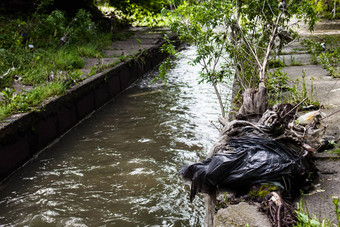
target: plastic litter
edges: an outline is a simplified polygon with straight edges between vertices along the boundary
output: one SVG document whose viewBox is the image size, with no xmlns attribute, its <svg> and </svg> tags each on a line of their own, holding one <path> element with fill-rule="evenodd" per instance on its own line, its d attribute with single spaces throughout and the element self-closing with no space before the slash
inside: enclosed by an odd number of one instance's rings
<svg viewBox="0 0 340 227">
<path fill-rule="evenodd" d="M 316 111 L 309 112 L 299 117 L 296 121 L 298 124 L 303 125 L 307 125 L 311 124 L 319 118 L 322 117 L 326 116 L 325 115 L 324 113 L 320 112 L 320 110 L 316 110 Z"/>
<path fill-rule="evenodd" d="M 298 190 L 298 184 L 304 183 L 308 172 L 308 163 L 300 153 L 288 147 L 281 142 L 269 138 L 255 137 L 246 137 L 229 138 L 228 149 L 225 153 L 217 153 L 202 162 L 183 167 L 179 173 L 184 180 L 191 181 L 191 186 L 190 201 L 192 201 L 197 193 L 201 192 L 210 194 L 219 191 L 219 192 L 228 191 L 240 193 L 245 192 L 246 194 L 252 185 L 264 183 L 273 183 L 282 187 L 289 191 L 295 188 Z"/>
</svg>

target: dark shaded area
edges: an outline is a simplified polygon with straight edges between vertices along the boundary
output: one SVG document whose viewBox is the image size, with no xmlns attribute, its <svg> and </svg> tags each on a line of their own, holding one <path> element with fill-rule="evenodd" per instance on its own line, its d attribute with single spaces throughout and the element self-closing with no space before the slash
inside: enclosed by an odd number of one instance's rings
<svg viewBox="0 0 340 227">
<path fill-rule="evenodd" d="M 26 18 L 26 17 L 31 18 L 36 16 L 36 14 L 49 14 L 55 10 L 60 10 L 66 13 L 67 16 L 71 18 L 75 16 L 80 9 L 83 9 L 91 14 L 91 20 L 95 22 L 97 26 L 104 30 L 109 30 L 112 22 L 108 16 L 103 14 L 95 5 L 93 0 L 76 0 L 72 1 L 62 0 L 57 0 L 53 1 L 49 0 L 5 0 L 0 2 L 0 13 L 13 17 Z M 111 0 L 110 4 L 127 15 L 131 15 L 135 13 L 143 13 L 147 12 L 156 13 L 160 13 L 162 9 L 167 7 L 168 3 L 168 0 L 159 0 L 155 1 L 147 0 L 117 0 Z M 118 26 L 123 26 L 128 22 L 120 20 L 116 22 Z"/>
<path fill-rule="evenodd" d="M 40 1 L 32 0 L 4 0 L 0 6 L 3 10 L 5 14 L 16 15 L 22 17 L 30 16 L 34 13 L 39 9 L 39 13 L 46 13 L 48 14 L 54 10 L 60 10 L 65 12 L 70 17 L 74 17 L 80 9 L 84 9 L 92 15 L 92 20 L 97 21 L 104 21 L 104 16 L 98 8 L 94 5 L 92 0 L 75 0 L 71 1 L 63 0 L 58 0 L 51 2 L 44 0 Z M 109 23 L 109 21 L 106 22 Z"/>
<path fill-rule="evenodd" d="M 64 0 L 56 0 L 58 1 L 54 1 L 50 8 L 51 11 L 57 9 L 64 11 L 70 16 L 73 17 L 77 13 L 79 9 L 84 9 L 89 12 L 90 12 L 92 16 L 95 21 L 100 19 L 104 16 L 96 6 L 94 6 L 93 1 L 85 0 L 76 0 L 72 1 Z"/>
<path fill-rule="evenodd" d="M 13 14 L 20 13 L 29 14 L 34 12 L 37 8 L 43 6 L 47 6 L 46 9 L 51 11 L 55 9 L 63 10 L 64 11 L 71 16 L 74 16 L 79 9 L 85 9 L 91 12 L 94 12 L 98 10 L 93 4 L 93 1 L 85 0 L 77 0 L 71 1 L 61 0 L 57 0 L 50 3 L 47 1 L 25 0 L 4 0 L 3 2 L 3 6 L 4 6 L 7 13 L 15 13 Z"/>
<path fill-rule="evenodd" d="M 64 11 L 71 17 L 75 15 L 79 9 L 84 9 L 92 14 L 95 19 L 101 19 L 102 14 L 94 4 L 94 0 L 75 0 L 71 1 L 65 0 L 56 0 L 51 2 L 47 0 L 43 0 L 39 1 L 35 0 L 5 0 L 0 3 L 0 7 L 8 14 L 23 14 L 27 15 L 34 12 L 37 8 L 44 5 L 49 7 L 46 7 L 47 13 L 57 9 Z M 112 6 L 113 6 L 127 14 L 132 14 L 135 10 L 137 6 L 149 11 L 159 13 L 162 9 L 168 5 L 168 0 L 159 0 L 155 1 L 147 0 L 111 0 L 110 2 Z"/>
<path fill-rule="evenodd" d="M 4 0 L 0 5 L 3 9 L 4 13 L 5 13 L 9 14 L 20 13 L 18 12 L 27 14 L 34 10 L 34 1 L 32 0 Z"/>
</svg>

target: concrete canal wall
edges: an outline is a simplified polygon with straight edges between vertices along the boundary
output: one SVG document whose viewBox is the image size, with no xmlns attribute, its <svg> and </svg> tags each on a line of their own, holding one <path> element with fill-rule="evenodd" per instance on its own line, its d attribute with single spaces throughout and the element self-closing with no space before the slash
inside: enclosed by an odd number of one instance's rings
<svg viewBox="0 0 340 227">
<path fill-rule="evenodd" d="M 0 181 L 2 181 L 17 169 L 31 159 L 39 152 L 74 126 L 88 115 L 103 105 L 125 89 L 141 76 L 158 65 L 163 60 L 167 57 L 167 54 L 161 52 L 160 49 L 164 41 L 160 39 L 153 45 L 149 45 L 143 52 L 136 57 L 119 64 L 112 68 L 88 78 L 77 85 L 68 90 L 65 95 L 47 101 L 40 111 L 36 111 L 24 114 L 18 118 L 2 125 L 0 132 Z"/>
</svg>

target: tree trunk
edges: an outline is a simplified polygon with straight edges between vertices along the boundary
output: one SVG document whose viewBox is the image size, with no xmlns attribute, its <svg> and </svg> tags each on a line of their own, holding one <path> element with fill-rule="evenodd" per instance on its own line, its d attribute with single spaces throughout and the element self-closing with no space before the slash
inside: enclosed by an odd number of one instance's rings
<svg viewBox="0 0 340 227">
<path fill-rule="evenodd" d="M 261 82 L 258 89 L 250 88 L 246 89 L 243 94 L 242 97 L 242 105 L 239 111 L 239 116 L 236 117 L 243 119 L 246 119 L 250 121 L 257 121 L 261 116 L 268 108 L 268 97 L 267 90 L 263 82 Z"/>
</svg>

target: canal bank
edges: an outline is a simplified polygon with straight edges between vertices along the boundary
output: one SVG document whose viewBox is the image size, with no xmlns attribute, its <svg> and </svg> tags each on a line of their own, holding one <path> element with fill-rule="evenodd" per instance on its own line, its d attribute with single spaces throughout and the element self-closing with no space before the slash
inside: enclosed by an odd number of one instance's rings
<svg viewBox="0 0 340 227">
<path fill-rule="evenodd" d="M 142 178 L 142 175 L 147 175 L 148 173 L 149 172 L 145 172 L 142 168 L 142 170 L 137 168 L 138 169 L 132 170 L 131 169 L 130 175 L 137 176 L 136 178 Z M 95 103 L 99 101 L 95 101 L 95 94 L 91 92 L 90 96 L 89 94 L 90 99 L 87 99 L 86 103 L 88 100 L 89 102 L 92 106 L 96 106 L 96 104 Z M 141 143 L 153 143 L 153 141 L 151 139 L 153 135 L 150 135 L 150 137 L 146 138 L 143 137 L 139 139 Z M 131 47 L 135 47 L 139 45 L 139 43 L 137 40 L 133 40 L 133 43 L 135 44 L 129 44 L 131 49 Z M 245 217 L 244 213 L 241 213 L 241 218 L 242 220 L 240 221 L 236 221 L 236 222 L 238 226 L 241 222 L 243 219 L 244 221 Z M 244 210 L 247 214 L 249 213 L 250 215 L 249 209 L 247 210 L 246 208 L 242 207 L 241 206 L 241 210 Z M 323 192 L 321 191 L 325 189 L 320 188 L 320 190 L 316 192 L 315 196 L 316 195 L 317 196 L 321 195 L 318 193 Z M 170 109 L 173 110 L 178 110 L 181 108 L 174 106 Z M 138 159 L 134 161 L 129 162 L 133 164 L 134 164 L 141 161 Z M 84 109 L 87 108 L 87 105 L 81 105 L 77 104 L 76 106 L 83 106 Z M 177 141 L 178 143 L 184 140 L 184 138 L 185 137 L 181 138 Z M 132 96 L 137 97 L 139 97 L 134 95 L 138 95 L 142 96 L 142 94 L 131 94 Z M 74 103 L 71 103 L 69 107 L 67 108 L 73 108 Z M 184 105 L 180 107 L 185 110 L 187 107 Z M 256 217 L 255 221 L 258 217 L 257 214 L 253 214 L 253 217 Z M 335 127 L 338 125 L 334 123 L 330 125 L 333 127 L 333 126 Z M 234 224 L 235 222 L 235 220 L 240 220 L 238 219 L 233 218 L 232 220 Z M 333 182 L 330 184 L 334 184 L 334 181 L 327 180 L 329 179 L 328 177 L 326 180 Z M 104 89 L 105 90 L 106 90 L 105 86 L 103 87 L 101 87 L 100 90 Z M 50 125 L 54 126 L 54 121 L 50 121 L 52 122 Z M 98 84 L 104 83 L 102 81 L 98 79 L 98 80 L 102 82 L 98 82 Z M 188 147 L 194 146 L 192 144 L 188 143 L 189 144 Z M 76 172 L 73 174 L 83 174 L 82 172 L 80 173 Z M 182 200 L 182 203 L 188 202 L 186 200 Z M 165 125 L 167 124 L 164 122 L 162 122 L 163 127 Z M 45 194 L 49 193 L 47 189 L 46 192 L 41 194 Z M 284 70 L 287 70 L 291 67 L 286 67 L 288 68 L 284 68 Z M 102 96 L 103 97 L 108 96 L 103 93 Z M 48 129 L 50 124 L 46 123 L 47 127 Z M 333 209 L 333 207 L 331 203 L 329 204 L 332 206 L 328 206 Z M 46 122 L 46 120 L 50 118 L 46 117 L 44 121 Z M 293 54 L 293 53 L 288 53 L 287 55 L 288 59 L 289 54 Z M 27 121 L 29 121 L 32 119 L 26 118 Z M 69 171 L 72 172 L 72 170 L 69 166 Z M 78 110 L 74 110 L 73 115 L 75 111 L 76 114 Z M 152 162 L 151 160 L 149 164 L 152 165 L 153 161 Z M 120 50 L 116 49 L 112 51 L 118 51 Z M 142 204 L 144 200 L 143 200 L 140 198 L 139 198 L 142 202 Z M 61 172 L 63 170 L 57 170 L 56 172 L 60 171 Z M 325 171 L 324 172 L 327 176 L 327 171 Z M 62 120 L 65 120 L 67 118 L 62 118 Z M 103 148 L 98 148 L 98 151 L 101 151 L 99 150 Z M 236 209 L 240 211 L 240 207 Z M 316 71 L 312 69 L 311 72 Z M 138 121 L 138 118 L 136 118 L 134 119 Z M 136 49 L 138 52 L 138 48 L 133 48 Z M 95 87 L 98 85 L 92 85 Z M 97 183 L 99 183 L 100 185 L 99 179 Z M 38 195 L 40 196 L 40 195 L 37 190 Z M 106 201 L 106 203 L 109 203 L 109 201 Z M 333 210 L 330 210 L 330 212 L 333 212 Z M 184 150 L 183 148 L 183 154 L 185 151 Z M 92 79 L 95 81 L 96 81 L 96 79 Z M 336 177 L 338 176 L 334 175 L 336 179 Z M 259 224 L 262 226 L 265 226 L 261 224 Z M 162 93 L 160 90 L 159 93 Z M 62 123 L 62 121 L 58 122 L 61 123 Z M 146 181 L 147 181 L 146 177 L 145 180 Z M 124 194 L 123 190 L 122 193 L 123 194 Z M 241 204 L 242 206 L 245 204 Z M 289 48 L 293 49 L 292 47 Z M 333 91 L 336 92 L 337 90 Z M 109 59 L 106 60 L 109 61 Z M 97 82 L 93 83 L 96 84 L 96 83 Z M 201 110 L 202 109 L 198 110 L 201 111 Z M 66 115 L 69 116 L 69 115 L 70 114 Z M 32 130 L 33 132 L 35 131 L 33 130 Z M 325 165 L 328 166 L 328 164 Z M 109 192 L 107 191 L 106 191 L 107 193 Z M 196 222 L 195 222 L 196 224 L 198 223 Z M 120 82 L 120 77 L 119 80 Z M 171 135 L 170 133 L 169 136 Z M 337 189 L 336 185 L 335 186 Z M 316 203 L 311 203 L 314 204 Z M 156 207 L 155 210 L 157 209 Z M 231 225 L 226 225 L 229 226 Z M 157 42 L 156 40 L 155 42 Z M 296 74 L 295 72 L 294 74 Z M 322 81 L 321 79 L 320 81 Z M 100 86 L 99 84 L 98 86 Z M 98 108 L 97 106 L 96 108 Z M 164 114 L 166 114 L 165 112 Z M 42 114 L 41 116 L 43 116 Z M 18 148 L 20 148 L 19 146 Z M 95 169 L 94 167 L 93 169 Z M 332 174 L 334 174 L 333 172 Z M 175 175 L 174 177 L 176 177 Z M 98 189 L 97 191 L 99 191 Z M 185 193 L 184 191 L 183 193 Z M 178 203 L 177 205 L 179 205 Z M 151 210 L 150 212 L 152 212 Z M 67 213 L 66 211 L 65 213 Z M 87 212 L 89 213 L 91 212 Z M 238 214 L 240 214 L 239 212 Z M 88 215 L 90 214 L 86 214 Z M 113 213 L 112 215 L 114 215 Z M 227 214 L 226 216 L 228 216 Z M 225 219 L 224 221 L 226 221 Z M 249 223 L 248 221 L 247 223 Z M 320 88 L 319 89 L 320 91 Z M 334 185 L 333 186 L 334 188 Z"/>
<path fill-rule="evenodd" d="M 1 122 L 0 137 L 0 149 L 1 153 L 0 166 L 0 181 L 4 179 L 41 151 L 48 147 L 53 141 L 61 136 L 83 119 L 110 100 L 130 85 L 144 74 L 152 69 L 168 56 L 166 53 L 162 53 L 161 47 L 165 42 L 163 38 L 166 34 L 171 40 L 175 40 L 175 36 L 167 30 L 161 29 L 135 28 L 129 30 L 132 35 L 126 40 L 114 42 L 111 47 L 105 50 L 105 55 L 110 57 L 99 59 L 87 59 L 85 68 L 82 70 L 86 76 L 94 66 L 103 65 L 110 65 L 118 59 L 125 58 L 124 62 L 118 64 L 86 79 L 68 90 L 63 96 L 50 98 L 36 111 L 22 114 L 17 114 L 10 117 Z M 175 44 L 179 45 L 179 41 Z"/>
<path fill-rule="evenodd" d="M 331 116 L 322 120 L 322 125 L 327 126 L 325 138 L 340 145 L 340 114 L 338 113 L 331 115 L 340 109 L 340 83 L 339 78 L 332 78 L 322 66 L 314 64 L 306 46 L 302 45 L 301 41 L 306 38 L 310 38 L 318 40 L 327 36 L 334 37 L 340 37 L 340 20 L 334 21 L 323 21 L 318 23 L 315 27 L 314 32 L 310 32 L 307 26 L 303 25 L 294 29 L 299 33 L 300 39 L 289 44 L 282 51 L 280 59 L 284 61 L 285 65 L 282 70 L 290 79 L 291 86 L 296 86 L 299 92 L 303 91 L 302 84 L 302 76 L 305 75 L 305 85 L 307 89 L 308 95 L 319 101 L 321 105 L 321 112 Z M 313 190 L 308 193 L 301 196 L 295 203 L 299 203 L 301 201 L 304 206 L 304 212 L 308 214 L 312 217 L 316 217 L 321 221 L 324 219 L 331 222 L 330 226 L 339 226 L 333 201 L 333 197 L 340 197 L 340 155 L 332 153 L 332 150 L 327 150 L 321 153 L 314 153 L 315 159 L 315 163 L 319 171 L 317 182 Z M 268 218 L 259 211 L 260 204 L 249 204 L 243 202 L 237 205 L 231 205 L 224 209 L 220 209 L 215 217 L 214 225 L 219 227 L 242 226 L 248 225 L 253 226 L 273 226 Z"/>
<path fill-rule="evenodd" d="M 182 166 L 204 159 L 217 138 L 217 131 L 211 122 L 213 118 L 215 124 L 219 124 L 216 118 L 220 113 L 219 105 L 212 87 L 208 84 L 198 83 L 201 67 L 188 64 L 189 59 L 194 59 L 196 49 L 189 47 L 180 51 L 179 57 L 173 60 L 174 67 L 168 72 L 168 79 L 166 85 L 162 80 L 152 83 L 152 79 L 159 75 L 158 67 L 146 74 L 85 120 L 71 130 L 56 143 L 15 173 L 2 185 L 0 197 L 0 225 L 11 226 L 138 226 L 202 226 L 204 207 L 201 194 L 191 204 L 189 200 L 188 185 L 184 184 L 178 173 Z M 230 91 L 227 86 L 222 94 L 227 96 Z"/>
</svg>

